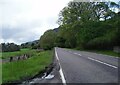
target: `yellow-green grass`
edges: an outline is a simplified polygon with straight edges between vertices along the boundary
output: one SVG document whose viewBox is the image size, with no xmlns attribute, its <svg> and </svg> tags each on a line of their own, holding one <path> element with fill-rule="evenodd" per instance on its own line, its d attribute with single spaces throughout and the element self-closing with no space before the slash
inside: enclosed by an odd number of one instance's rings
<svg viewBox="0 0 120 85">
<path fill-rule="evenodd" d="M 2 54 L 1 58 L 3 59 L 8 58 L 12 56 L 13 58 L 15 56 L 19 56 L 25 54 L 30 54 L 34 52 L 30 52 L 35 50 L 30 49 L 21 49 L 20 51 L 10 52 L 4 52 L 0 53 L 1 56 Z"/>
<path fill-rule="evenodd" d="M 29 58 L 30 59 L 24 60 L 13 62 L 3 63 L 2 68 L 2 82 L 5 83 L 9 81 L 17 80 L 21 80 L 19 79 L 27 77 L 32 77 L 37 74 L 38 74 L 38 72 L 43 70 L 45 67 L 46 66 L 47 66 L 52 62 L 53 52 L 51 51 L 45 51 L 38 53 L 34 54 L 34 56 Z"/>
<path fill-rule="evenodd" d="M 86 50 L 74 48 L 75 49 L 70 49 L 66 48 L 66 49 L 71 50 L 77 50 L 84 51 L 93 52 L 101 54 L 109 55 L 115 57 L 120 57 L 120 53 L 115 52 L 111 50 L 96 50 L 98 49 L 94 50 Z"/>
<path fill-rule="evenodd" d="M 120 57 L 120 53 L 117 53 L 110 50 L 95 50 L 97 51 L 92 51 L 94 52 L 102 54 L 111 55 L 111 56 Z"/>
<path fill-rule="evenodd" d="M 2 63 L 0 61 L 0 85 L 2 84 Z"/>
<path fill-rule="evenodd" d="M 2 61 L 1 56 L 2 58 L 2 53 L 0 53 L 0 85 L 2 84 Z"/>
<path fill-rule="evenodd" d="M 115 57 L 120 57 L 120 53 L 115 52 L 111 50 L 86 50 L 84 51 L 94 52 L 99 54 L 103 54 L 108 55 Z"/>
</svg>

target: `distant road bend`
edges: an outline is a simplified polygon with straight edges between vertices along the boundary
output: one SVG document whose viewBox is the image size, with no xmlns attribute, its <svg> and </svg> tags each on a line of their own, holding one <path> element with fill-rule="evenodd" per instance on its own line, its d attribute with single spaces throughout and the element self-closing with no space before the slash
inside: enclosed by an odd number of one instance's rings
<svg viewBox="0 0 120 85">
<path fill-rule="evenodd" d="M 118 58 L 103 55 L 89 52 L 81 51 L 70 50 L 56 47 L 55 50 L 55 54 L 58 61 L 59 61 L 60 67 L 61 68 L 59 72 L 61 76 L 62 81 L 64 84 L 69 83 L 118 83 Z"/>
</svg>

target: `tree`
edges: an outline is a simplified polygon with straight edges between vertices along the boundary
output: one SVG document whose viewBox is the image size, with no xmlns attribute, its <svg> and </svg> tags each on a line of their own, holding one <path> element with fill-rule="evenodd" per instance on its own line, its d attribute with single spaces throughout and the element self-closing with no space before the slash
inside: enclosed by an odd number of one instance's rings
<svg viewBox="0 0 120 85">
<path fill-rule="evenodd" d="M 67 7 L 64 7 L 62 11 L 60 11 L 59 15 L 58 24 L 62 25 L 66 24 L 70 24 L 75 22 L 78 21 L 85 22 L 89 20 L 95 21 L 99 21 L 100 19 L 105 17 L 107 12 L 111 12 L 108 6 L 105 2 L 69 2 Z"/>
<path fill-rule="evenodd" d="M 85 48 L 89 46 L 90 44 L 87 43 L 94 42 L 101 42 L 98 40 L 103 40 L 103 42 L 104 44 L 109 42 L 109 46 L 110 45 L 112 46 L 116 44 L 112 44 L 115 42 L 110 42 L 116 38 L 115 35 L 117 36 L 119 34 L 117 34 L 118 32 L 117 31 L 115 32 L 118 28 L 117 27 L 118 24 L 114 24 L 118 22 L 116 20 L 118 20 L 117 18 L 115 19 L 114 18 L 117 16 L 115 12 L 110 9 L 110 7 L 115 7 L 118 5 L 110 3 L 113 6 L 109 6 L 109 4 L 105 2 L 85 2 L 87 3 L 79 2 L 71 2 L 67 4 L 69 5 L 65 7 L 60 11 L 59 16 L 58 23 L 60 26 L 60 30 L 59 34 L 62 39 L 64 39 L 64 44 L 62 43 L 64 47 L 68 47 L 72 48 L 79 47 Z M 116 21 L 114 21 L 112 20 L 113 18 Z M 97 43 L 93 43 L 95 44 L 98 46 L 100 46 L 96 44 Z M 113 34 L 113 35 L 111 34 L 112 32 Z M 109 39 L 107 38 L 108 36 L 109 38 Z M 106 47 L 107 49 L 107 44 Z"/>
<path fill-rule="evenodd" d="M 53 30 L 49 30 L 47 31 L 41 36 L 40 40 L 40 44 L 41 48 L 46 49 L 44 50 L 49 50 L 53 48 L 55 45 L 55 41 L 56 35 L 54 31 Z"/>
<path fill-rule="evenodd" d="M 6 43 L 2 43 L 0 44 L 2 47 L 2 52 L 8 52 L 19 51 L 20 49 L 21 48 L 17 45 L 13 43 L 8 43 L 4 44 Z"/>
<path fill-rule="evenodd" d="M 59 36 L 57 36 L 55 42 L 55 46 L 60 47 L 65 47 L 65 39 L 63 37 Z"/>
</svg>

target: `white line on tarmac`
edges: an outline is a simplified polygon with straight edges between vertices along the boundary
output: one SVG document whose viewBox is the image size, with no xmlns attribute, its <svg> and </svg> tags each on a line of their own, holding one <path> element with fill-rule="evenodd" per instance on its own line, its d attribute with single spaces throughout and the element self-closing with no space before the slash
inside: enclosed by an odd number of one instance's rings
<svg viewBox="0 0 120 85">
<path fill-rule="evenodd" d="M 77 55 L 82 56 L 81 54 L 75 53 L 73 54 Z"/>
<path fill-rule="evenodd" d="M 59 64 L 60 68 L 59 72 L 61 77 L 62 81 L 63 84 L 66 85 L 66 82 L 63 72 L 60 62 L 58 56 L 56 49 L 55 47 L 55 54 Z"/>
<path fill-rule="evenodd" d="M 98 60 L 88 57 L 88 59 L 95 61 L 108 66 L 118 69 L 116 68 L 119 68 L 115 66 L 101 61 L 99 60 Z"/>
</svg>

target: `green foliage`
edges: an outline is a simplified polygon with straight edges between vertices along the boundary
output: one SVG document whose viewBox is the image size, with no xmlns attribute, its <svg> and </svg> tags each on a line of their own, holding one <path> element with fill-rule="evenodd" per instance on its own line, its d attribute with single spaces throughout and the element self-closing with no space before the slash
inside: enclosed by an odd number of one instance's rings
<svg viewBox="0 0 120 85">
<path fill-rule="evenodd" d="M 93 52 L 100 53 L 101 54 L 112 55 L 110 56 L 120 57 L 119 55 L 120 55 L 119 53 L 114 52 L 110 50 L 94 50 Z"/>
<path fill-rule="evenodd" d="M 12 56 L 12 57 L 19 56 L 24 55 L 22 54 L 27 54 L 32 56 L 33 53 L 35 53 L 35 50 L 27 49 L 21 49 L 20 51 L 10 52 L 2 52 L 2 59 L 8 58 Z"/>
<path fill-rule="evenodd" d="M 58 24 L 60 25 L 59 28 L 59 32 L 55 33 L 54 33 L 52 29 L 51 32 L 45 32 L 45 33 L 41 38 L 40 40 L 41 44 L 40 46 L 45 49 L 49 49 L 55 46 L 71 48 L 95 49 L 111 49 L 115 46 L 120 46 L 120 30 L 119 26 L 120 22 L 120 11 L 119 13 L 115 13 L 114 10 L 110 10 L 113 9 L 115 8 L 113 7 L 119 8 L 120 6 L 119 4 L 116 4 L 112 2 L 83 2 L 70 2 L 67 6 L 62 9 L 59 14 Z M 51 40 L 53 41 L 50 41 Z"/>
<path fill-rule="evenodd" d="M 28 58 L 30 59 L 24 60 L 13 62 L 3 63 L 2 68 L 2 82 L 5 83 L 9 82 L 10 81 L 18 80 L 29 77 L 32 77 L 37 74 L 41 71 L 45 69 L 45 67 L 49 65 L 52 61 L 53 53 L 52 51 L 43 51 L 45 52 L 35 53 L 32 57 Z"/>
<path fill-rule="evenodd" d="M 22 43 L 20 47 L 23 48 L 30 48 L 35 49 L 40 48 L 39 44 L 39 40 L 34 40 L 34 41 L 23 43 Z"/>
<path fill-rule="evenodd" d="M 72 2 L 68 3 L 68 6 L 63 8 L 64 9 L 60 12 L 58 22 L 60 25 L 71 24 L 72 24 L 77 21 L 85 22 L 85 23 L 90 20 L 95 21 L 99 21 L 99 19 L 103 18 L 103 19 L 107 18 L 111 16 L 111 11 L 109 9 L 108 5 L 104 2 L 90 2 L 92 3 L 88 2 Z M 109 11 L 109 15 L 106 16 L 106 12 L 107 14 Z"/>
<path fill-rule="evenodd" d="M 64 38 L 64 45 L 62 46 L 67 47 L 73 48 L 76 47 L 76 42 L 77 44 L 76 40 L 77 41 L 76 39 L 78 35 L 79 31 L 79 28 L 80 24 L 79 26 L 78 22 L 73 23 L 75 24 L 67 24 L 63 26 L 58 27 L 60 28 L 60 29 L 59 33 L 58 33 L 60 37 L 62 37 L 63 40 Z M 74 28 L 75 28 L 75 29 L 74 30 Z"/>
<path fill-rule="evenodd" d="M 112 49 L 113 47 L 116 43 L 115 39 L 116 35 L 116 32 L 114 31 L 109 31 L 111 32 L 107 33 L 103 36 L 95 38 L 88 42 L 86 46 L 88 49 Z"/>
<path fill-rule="evenodd" d="M 57 36 L 55 42 L 55 46 L 60 47 L 65 47 L 65 39 L 63 37 Z"/>
<path fill-rule="evenodd" d="M 112 49 L 113 47 L 114 46 L 119 45 L 117 41 L 119 40 L 120 43 L 120 39 L 117 39 L 120 37 L 119 28 L 120 20 L 117 20 L 120 18 L 118 14 L 114 13 L 114 11 L 112 11 L 108 8 L 120 7 L 116 4 L 111 2 L 108 3 L 102 2 L 94 2 L 88 3 L 90 2 L 85 3 L 81 2 L 70 2 L 67 7 L 66 7 L 60 12 L 58 21 L 60 25 L 60 29 L 59 36 L 63 38 L 65 42 L 63 46 L 66 47 L 75 48 L 100 49 Z M 103 21 L 100 21 L 100 19 L 103 19 Z M 110 7 L 108 4 L 110 3 Z"/>
<path fill-rule="evenodd" d="M 40 40 L 40 44 L 41 48 L 46 49 L 44 50 L 49 50 L 53 48 L 55 45 L 56 34 L 55 33 L 53 30 L 49 30 L 45 32 L 44 35 L 41 36 Z"/>
<path fill-rule="evenodd" d="M 8 52 L 19 51 L 20 49 L 21 48 L 17 45 L 13 43 L 8 43 L 4 44 L 6 43 L 2 43 L 1 42 L 0 47 L 2 47 L 2 52 Z"/>
</svg>

